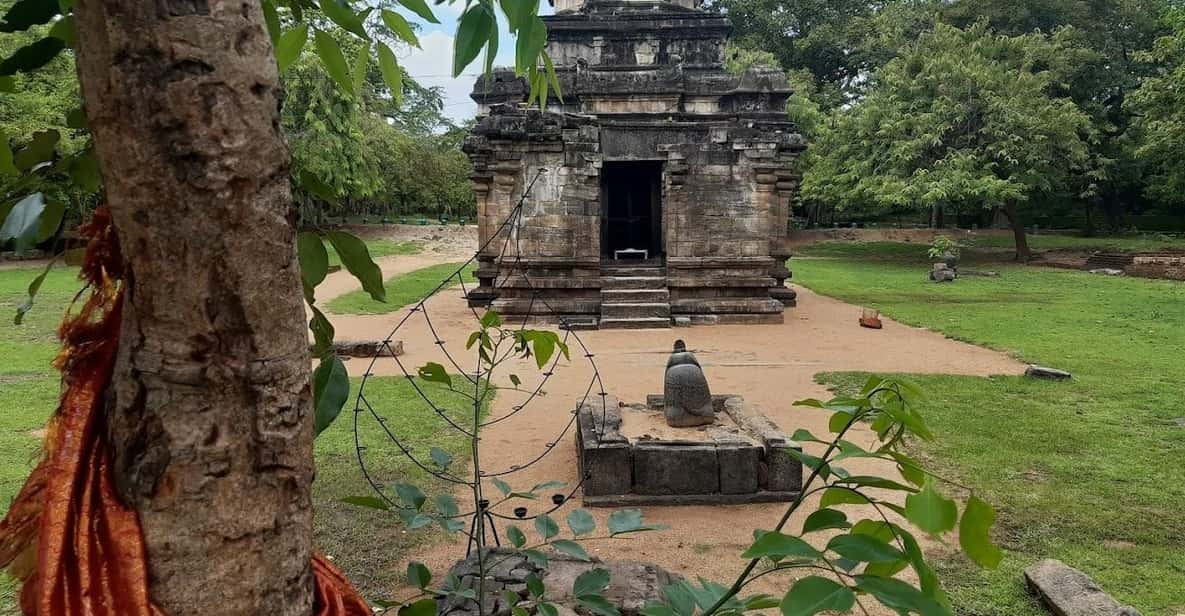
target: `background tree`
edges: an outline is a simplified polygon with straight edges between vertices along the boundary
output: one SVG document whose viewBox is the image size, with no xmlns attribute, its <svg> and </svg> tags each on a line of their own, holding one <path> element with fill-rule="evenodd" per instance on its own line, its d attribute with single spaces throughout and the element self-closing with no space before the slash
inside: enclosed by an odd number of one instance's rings
<svg viewBox="0 0 1185 616">
<path fill-rule="evenodd" d="M 942 204 L 1003 209 L 1015 231 L 1017 259 L 1030 257 L 1018 208 L 1039 196 L 1072 190 L 1072 177 L 1087 164 L 1092 128 L 1089 118 L 1068 98 L 1056 96 L 1057 75 L 1047 67 L 1062 50 L 1061 41 L 1038 34 L 1015 37 L 996 35 L 982 23 L 965 30 L 938 23 L 909 49 L 874 75 L 874 85 L 860 102 L 836 116 L 835 124 L 816 145 L 817 158 L 802 187 L 806 196 L 842 205 L 870 204 L 880 207 L 926 207 Z"/>
<path fill-rule="evenodd" d="M 1152 49 L 1140 59 L 1157 64 L 1160 68 L 1156 75 L 1145 80 L 1137 91 L 1129 97 L 1127 109 L 1135 115 L 1142 134 L 1136 154 L 1148 163 L 1147 191 L 1153 197 L 1175 205 L 1185 205 L 1185 6 L 1166 13 L 1165 20 L 1172 28 L 1172 34 L 1158 39 Z"/>
</svg>

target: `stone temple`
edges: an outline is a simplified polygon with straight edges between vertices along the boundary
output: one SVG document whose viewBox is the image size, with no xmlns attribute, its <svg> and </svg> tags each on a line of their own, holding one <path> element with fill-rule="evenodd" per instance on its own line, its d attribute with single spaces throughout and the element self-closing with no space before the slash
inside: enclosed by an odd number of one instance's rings
<svg viewBox="0 0 1185 616">
<path fill-rule="evenodd" d="M 785 244 L 790 206 L 799 186 L 794 161 L 805 145 L 783 110 L 791 91 L 783 74 L 774 68 L 754 68 L 738 75 L 724 69 L 724 53 L 731 26 L 726 17 L 700 9 L 700 0 L 555 0 L 555 15 L 547 17 L 548 53 L 554 61 L 563 99 L 551 98 L 544 112 L 527 106 L 528 84 L 506 69 L 478 79 L 471 97 L 480 105 L 480 118 L 464 145 L 473 164 L 481 244 L 477 286 L 468 296 L 474 305 L 488 305 L 506 316 L 527 315 L 583 326 L 647 328 L 692 323 L 740 322 L 781 323 L 784 307 L 794 305 L 795 292 L 785 285 L 789 252 Z M 503 226 L 533 179 L 518 220 Z"/>
</svg>

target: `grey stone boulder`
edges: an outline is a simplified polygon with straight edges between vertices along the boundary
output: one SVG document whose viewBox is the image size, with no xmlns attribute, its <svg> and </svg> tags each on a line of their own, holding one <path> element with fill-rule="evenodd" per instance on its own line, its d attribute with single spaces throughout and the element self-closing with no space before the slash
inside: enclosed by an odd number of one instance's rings
<svg viewBox="0 0 1185 616">
<path fill-rule="evenodd" d="M 1055 559 L 1045 559 L 1025 569 L 1024 574 L 1026 585 L 1048 608 L 1056 616 L 1140 616 L 1140 612 L 1129 606 L 1121 605 L 1099 587 L 1089 576 Z"/>
<path fill-rule="evenodd" d="M 1072 378 L 1071 373 L 1065 371 L 1033 364 L 1026 367 L 1025 375 L 1026 377 L 1050 380 L 1068 380 Z"/>
</svg>

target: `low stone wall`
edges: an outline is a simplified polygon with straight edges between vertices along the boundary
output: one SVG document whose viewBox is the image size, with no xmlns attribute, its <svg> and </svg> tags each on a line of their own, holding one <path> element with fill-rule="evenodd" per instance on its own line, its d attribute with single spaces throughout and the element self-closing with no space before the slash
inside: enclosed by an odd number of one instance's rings
<svg viewBox="0 0 1185 616">
<path fill-rule="evenodd" d="M 1166 254 L 1137 254 L 1133 256 L 1132 264 L 1124 268 L 1125 273 L 1132 276 L 1185 281 L 1185 253 L 1168 253 Z"/>
<path fill-rule="evenodd" d="M 620 610 L 623 616 L 637 616 L 647 601 L 661 599 L 664 587 L 679 581 L 680 577 L 652 564 L 629 561 L 602 561 L 594 557 L 589 563 L 552 550 L 548 554 L 548 567 L 544 569 L 530 562 L 526 557 L 504 547 L 486 552 L 487 568 L 483 585 L 485 605 L 481 611 L 488 616 L 509 616 L 512 607 L 505 592 L 516 593 L 520 601 L 529 601 L 530 597 L 526 584 L 527 577 L 533 574 L 540 577 L 546 585 L 548 601 L 561 607 L 561 616 L 576 616 L 575 599 L 572 594 L 574 582 L 579 575 L 596 567 L 609 571 L 610 581 L 604 597 Z M 479 612 L 476 600 L 453 596 L 438 602 L 437 616 L 477 616 Z M 460 580 L 459 588 L 477 590 L 480 575 L 476 553 L 454 565 L 450 572 Z"/>
<path fill-rule="evenodd" d="M 735 423 L 748 438 L 730 438 L 726 435 L 699 440 L 630 439 L 621 434 L 622 413 L 621 402 L 608 395 L 602 404 L 594 400 L 579 407 L 576 440 L 586 506 L 598 506 L 726 504 L 788 501 L 797 497 L 802 485 L 802 464 L 789 450 L 801 451 L 801 447 L 787 438 L 771 421 L 739 396 L 714 396 L 718 414 Z M 649 396 L 646 403 L 652 408 L 662 408 L 662 396 Z"/>
</svg>

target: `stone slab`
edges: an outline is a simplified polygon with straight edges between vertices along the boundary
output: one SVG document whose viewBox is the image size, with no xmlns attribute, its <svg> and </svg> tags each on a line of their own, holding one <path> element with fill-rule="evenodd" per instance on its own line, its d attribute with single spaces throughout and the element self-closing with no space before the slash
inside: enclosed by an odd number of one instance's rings
<svg viewBox="0 0 1185 616">
<path fill-rule="evenodd" d="M 781 492 L 763 490 L 758 492 L 743 494 L 725 494 L 721 493 L 692 495 L 658 495 L 624 494 L 593 496 L 584 496 L 581 503 L 586 507 L 606 507 L 665 506 L 731 505 L 784 502 L 790 502 L 799 496 L 799 491 Z"/>
<path fill-rule="evenodd" d="M 650 495 L 679 495 L 708 494 L 719 491 L 719 471 L 716 447 L 712 445 L 648 443 L 638 443 L 633 448 L 634 493 Z"/>
<path fill-rule="evenodd" d="M 760 464 L 764 447 L 738 444 L 717 444 L 717 457 L 719 469 L 719 485 L 721 494 L 741 494 L 758 492 L 759 486 Z"/>
<path fill-rule="evenodd" d="M 801 461 L 786 452 L 791 449 L 801 452 L 801 447 L 789 441 L 788 443 L 767 447 L 765 464 L 766 472 L 766 489 L 774 491 L 786 491 L 797 492 L 802 489 L 803 469 Z"/>
<path fill-rule="evenodd" d="M 1025 376 L 1035 378 L 1050 380 L 1068 380 L 1072 378 L 1071 373 L 1057 369 L 1031 364 L 1026 369 Z"/>
<path fill-rule="evenodd" d="M 1049 609 L 1056 616 L 1140 616 L 1140 612 L 1129 606 L 1121 605 L 1105 592 L 1087 575 L 1055 559 L 1045 559 L 1025 569 L 1024 575 L 1027 586 Z"/>
</svg>

